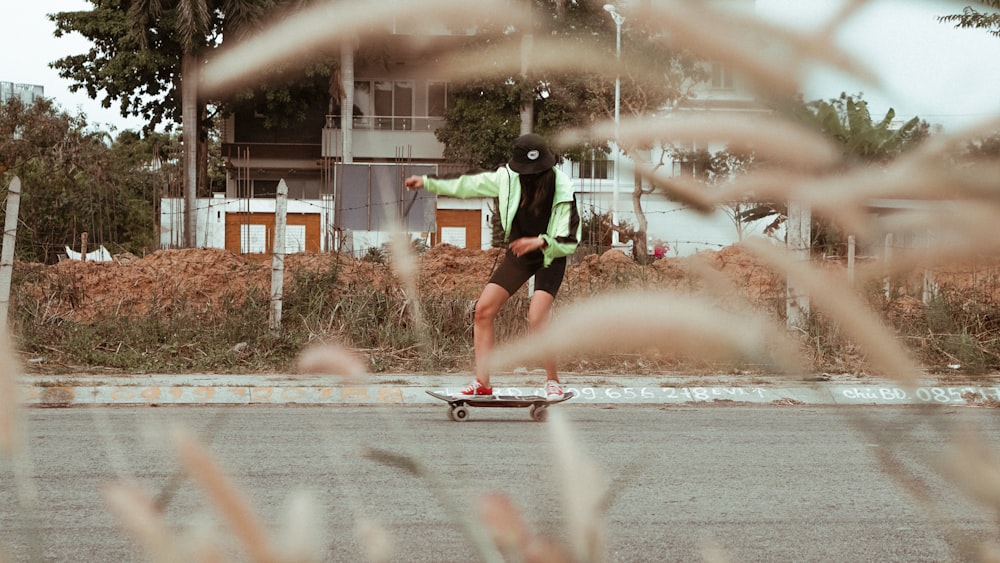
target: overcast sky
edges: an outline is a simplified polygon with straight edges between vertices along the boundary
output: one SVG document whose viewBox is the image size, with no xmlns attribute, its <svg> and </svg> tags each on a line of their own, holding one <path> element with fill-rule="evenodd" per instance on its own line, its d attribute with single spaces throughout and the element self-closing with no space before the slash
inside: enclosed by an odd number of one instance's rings
<svg viewBox="0 0 1000 563">
<path fill-rule="evenodd" d="M 804 95 L 807 100 L 836 97 L 842 91 L 853 93 L 863 91 L 873 110 L 880 110 L 880 118 L 889 107 L 894 107 L 898 117 L 908 118 L 916 115 L 933 124 L 938 123 L 954 129 L 1000 113 L 1000 39 L 982 30 L 956 30 L 952 25 L 938 22 L 938 16 L 960 12 L 969 2 L 925 0 L 880 0 L 871 4 L 848 21 L 837 36 L 839 46 L 874 70 L 882 81 L 882 90 L 851 82 L 847 77 L 827 72 L 816 73 L 808 82 Z M 801 29 L 815 29 L 830 16 L 842 0 L 757 0 L 758 15 Z"/>
<path fill-rule="evenodd" d="M 879 0 L 848 22 L 837 37 L 841 45 L 873 68 L 883 80 L 883 90 L 853 83 L 843 76 L 820 72 L 811 77 L 803 94 L 807 100 L 836 97 L 842 90 L 852 94 L 862 90 L 876 117 L 880 117 L 891 105 L 902 118 L 918 115 L 931 123 L 940 123 L 952 129 L 1000 112 L 1000 39 L 978 30 L 956 30 L 935 20 L 940 15 L 959 12 L 964 3 L 929 0 Z M 67 81 L 61 79 L 47 64 L 66 55 L 84 53 L 90 44 L 78 35 L 53 38 L 54 25 L 45 17 L 47 13 L 90 9 L 91 5 L 84 0 L 8 0 L 0 21 L 0 51 L 3 55 L 0 71 L 0 81 L 43 85 L 47 97 L 55 99 L 67 112 L 86 112 L 92 123 L 123 128 L 140 128 L 141 120 L 121 118 L 114 109 L 105 109 L 82 93 L 70 94 Z M 803 29 L 816 28 L 842 0 L 757 0 L 758 13 L 763 17 Z"/>
</svg>

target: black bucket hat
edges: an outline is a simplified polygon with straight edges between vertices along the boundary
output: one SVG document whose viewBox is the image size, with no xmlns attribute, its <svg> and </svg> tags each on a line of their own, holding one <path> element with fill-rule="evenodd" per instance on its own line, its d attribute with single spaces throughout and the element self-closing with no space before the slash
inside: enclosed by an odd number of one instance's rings
<svg viewBox="0 0 1000 563">
<path fill-rule="evenodd" d="M 512 156 L 508 164 L 510 168 L 519 174 L 536 174 L 555 166 L 556 158 L 542 137 L 536 134 L 526 134 L 517 138 L 514 143 Z"/>
</svg>

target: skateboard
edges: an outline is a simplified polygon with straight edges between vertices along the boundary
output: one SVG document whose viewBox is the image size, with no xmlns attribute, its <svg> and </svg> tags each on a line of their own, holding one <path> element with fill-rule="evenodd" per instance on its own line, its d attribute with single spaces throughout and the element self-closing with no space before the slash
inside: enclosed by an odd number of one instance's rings
<svg viewBox="0 0 1000 563">
<path fill-rule="evenodd" d="M 447 402 L 449 406 L 448 417 L 454 421 L 466 421 L 469 417 L 469 407 L 516 408 L 528 407 L 531 419 L 540 423 L 547 419 L 547 408 L 552 405 L 560 403 L 570 399 L 574 396 L 573 392 L 566 392 L 561 399 L 553 400 L 548 400 L 544 397 L 533 395 L 498 395 L 465 397 L 445 395 L 432 391 L 426 391 L 427 394 L 437 399 Z"/>
</svg>

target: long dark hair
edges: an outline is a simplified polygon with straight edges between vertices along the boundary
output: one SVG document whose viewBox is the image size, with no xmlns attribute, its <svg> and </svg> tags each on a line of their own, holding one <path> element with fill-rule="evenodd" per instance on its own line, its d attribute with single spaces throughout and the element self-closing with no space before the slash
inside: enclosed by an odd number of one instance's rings
<svg viewBox="0 0 1000 563">
<path fill-rule="evenodd" d="M 554 169 L 550 168 L 536 174 L 523 174 L 519 175 L 522 191 L 522 206 L 527 208 L 533 213 L 538 214 L 551 208 L 555 193 L 556 177 Z"/>
</svg>

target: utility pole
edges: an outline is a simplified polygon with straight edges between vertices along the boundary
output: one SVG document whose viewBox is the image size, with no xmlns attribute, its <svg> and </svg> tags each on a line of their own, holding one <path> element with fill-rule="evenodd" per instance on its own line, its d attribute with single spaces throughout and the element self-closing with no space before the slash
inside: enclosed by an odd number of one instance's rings
<svg viewBox="0 0 1000 563">
<path fill-rule="evenodd" d="M 615 124 L 615 142 L 614 171 L 612 198 L 610 208 L 613 226 L 612 237 L 612 247 L 617 246 L 619 240 L 618 223 L 619 225 L 617 210 L 619 194 L 619 155 L 621 151 L 620 146 L 620 103 L 621 94 L 620 90 L 621 82 L 621 31 L 625 18 L 618 12 L 613 4 L 606 4 L 602 7 L 610 14 L 616 26 L 616 69 L 615 92 L 614 120 Z"/>
</svg>

